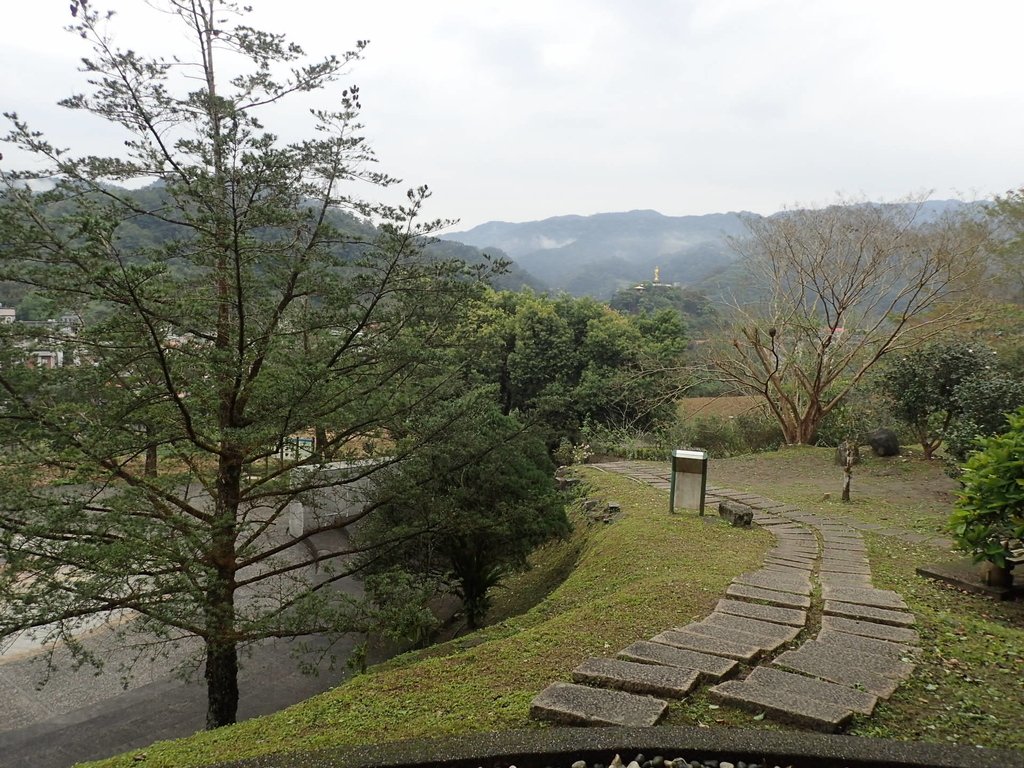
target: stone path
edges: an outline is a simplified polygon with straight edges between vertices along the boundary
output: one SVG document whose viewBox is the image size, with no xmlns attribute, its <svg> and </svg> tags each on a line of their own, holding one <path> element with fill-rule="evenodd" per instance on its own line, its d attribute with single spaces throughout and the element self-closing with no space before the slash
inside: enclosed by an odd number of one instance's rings
<svg viewBox="0 0 1024 768">
<path fill-rule="evenodd" d="M 870 715 L 879 699 L 887 698 L 913 670 L 918 636 L 912 628 L 915 618 L 897 592 L 872 587 L 870 566 L 861 531 L 866 530 L 919 543 L 922 536 L 908 532 L 814 515 L 755 494 L 720 488 L 707 489 L 706 508 L 713 511 L 724 500 L 732 511 L 745 506 L 752 511 L 753 521 L 775 535 L 776 545 L 766 553 L 761 569 L 737 576 L 708 618 L 682 627 L 669 628 L 647 640 L 639 640 L 618 653 L 618 659 L 589 658 L 573 671 L 574 684 L 554 683 L 537 696 L 531 704 L 531 716 L 568 724 L 654 725 L 668 712 L 668 699 L 681 699 L 700 686 L 709 685 L 708 695 L 714 700 L 802 726 L 828 731 L 840 730 L 857 714 Z M 627 461 L 594 465 L 664 489 L 670 488 L 668 472 Z M 929 542 L 943 547 L 948 541 L 934 536 Z"/>
</svg>

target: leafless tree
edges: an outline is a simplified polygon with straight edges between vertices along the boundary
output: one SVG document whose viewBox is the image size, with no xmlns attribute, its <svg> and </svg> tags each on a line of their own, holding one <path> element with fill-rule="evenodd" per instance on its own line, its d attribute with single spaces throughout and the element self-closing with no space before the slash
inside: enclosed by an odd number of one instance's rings
<svg viewBox="0 0 1024 768">
<path fill-rule="evenodd" d="M 946 332 L 966 319 L 965 306 L 981 271 L 982 251 L 988 237 L 983 223 L 963 217 L 946 216 L 934 221 L 922 221 L 920 200 L 894 204 L 840 203 L 821 209 L 791 210 L 768 218 L 748 217 L 749 237 L 733 242 L 752 279 L 754 301 L 732 301 L 734 326 L 724 342 L 711 350 L 712 362 L 722 378 L 747 393 L 763 397 L 790 444 L 813 444 L 823 419 L 834 410 L 880 359 L 890 352 L 911 347 Z"/>
</svg>

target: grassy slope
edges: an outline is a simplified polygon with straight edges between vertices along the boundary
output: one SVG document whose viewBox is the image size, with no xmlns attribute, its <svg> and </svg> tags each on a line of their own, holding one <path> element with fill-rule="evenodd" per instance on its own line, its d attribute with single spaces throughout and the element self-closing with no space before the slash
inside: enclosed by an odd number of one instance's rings
<svg viewBox="0 0 1024 768">
<path fill-rule="evenodd" d="M 606 499 L 620 501 L 628 515 L 614 526 L 579 526 L 573 540 L 549 546 L 539 555 L 538 566 L 499 596 L 496 613 L 510 617 L 492 627 L 423 652 L 401 656 L 326 694 L 269 717 L 145 749 L 146 762 L 134 763 L 129 754 L 104 765 L 188 766 L 264 753 L 533 726 L 526 713 L 531 697 L 551 680 L 563 679 L 584 656 L 610 654 L 634 640 L 707 614 L 734 574 L 755 567 L 770 539 L 764 531 L 742 532 L 698 521 L 693 515 L 667 516 L 664 494 L 619 477 L 590 472 L 589 476 Z M 923 647 L 918 670 L 872 717 L 857 719 L 849 732 L 861 735 L 1024 749 L 1024 603 L 1000 603 L 959 592 L 914 575 L 914 567 L 944 559 L 941 550 L 871 535 L 868 539 L 875 586 L 899 590 L 916 614 Z M 777 453 L 712 461 L 710 483 L 753 491 L 834 517 L 851 516 L 881 524 L 939 533 L 950 510 L 953 485 L 935 462 L 868 459 L 854 471 L 853 504 L 838 503 L 841 478 L 828 449 L 789 449 Z M 667 724 L 780 728 L 749 713 L 713 705 L 702 692 L 671 708 Z M 542 596 L 566 572 L 569 578 L 527 613 L 515 617 L 515 610 Z"/>
<path fill-rule="evenodd" d="M 564 567 L 566 548 L 581 552 L 576 568 L 547 598 L 526 613 L 424 653 L 404 655 L 355 678 L 336 689 L 273 715 L 177 741 L 163 743 L 101 763 L 108 766 L 193 766 L 275 752 L 534 726 L 528 718 L 529 701 L 550 681 L 568 679 L 571 669 L 587 656 L 611 655 L 632 642 L 708 614 L 735 574 L 756 567 L 771 539 L 765 531 L 742 531 L 698 519 L 693 514 L 668 516 L 665 493 L 623 478 L 590 471 L 586 474 L 597 486 L 598 495 L 621 503 L 625 515 L 613 525 L 579 523 L 574 542 L 549 548 L 539 573 L 556 573 Z M 521 586 L 535 591 L 544 587 L 535 581 Z M 144 763 L 132 760 L 140 752 L 147 754 Z"/>
</svg>

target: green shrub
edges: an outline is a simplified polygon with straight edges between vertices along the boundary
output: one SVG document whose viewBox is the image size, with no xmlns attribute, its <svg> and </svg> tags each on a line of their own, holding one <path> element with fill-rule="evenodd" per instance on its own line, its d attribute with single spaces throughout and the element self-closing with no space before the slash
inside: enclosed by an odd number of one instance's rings
<svg viewBox="0 0 1024 768">
<path fill-rule="evenodd" d="M 720 458 L 746 453 L 746 446 L 734 423 L 734 419 L 729 419 L 717 416 L 708 416 L 691 419 L 685 423 L 681 443 L 678 447 L 691 447 L 706 450 L 711 457 Z"/>
<path fill-rule="evenodd" d="M 745 452 L 760 452 L 777 450 L 785 444 L 783 433 L 777 420 L 759 411 L 752 411 L 736 416 L 733 421 L 733 425 L 745 447 Z"/>
<path fill-rule="evenodd" d="M 1008 416 L 1009 429 L 1006 433 L 979 440 L 980 450 L 972 454 L 965 465 L 961 480 L 962 486 L 950 524 L 959 546 L 973 555 L 976 561 L 986 560 L 1005 568 L 1008 554 L 1007 540 L 1024 538 L 1024 406 Z"/>
<path fill-rule="evenodd" d="M 944 433 L 947 452 L 959 461 L 963 461 L 978 443 L 979 438 L 999 434 L 1007 429 L 1007 412 L 1024 405 L 1024 383 L 1005 377 L 992 375 L 985 378 L 978 378 L 965 381 L 956 388 L 955 396 L 959 406 L 958 414 Z"/>
</svg>

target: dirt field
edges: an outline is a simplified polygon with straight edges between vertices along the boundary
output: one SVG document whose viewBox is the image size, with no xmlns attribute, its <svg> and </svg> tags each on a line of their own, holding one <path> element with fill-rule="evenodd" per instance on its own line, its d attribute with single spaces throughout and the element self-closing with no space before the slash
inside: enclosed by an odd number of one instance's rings
<svg viewBox="0 0 1024 768">
<path fill-rule="evenodd" d="M 683 398 L 678 405 L 678 413 L 682 418 L 705 417 L 731 417 L 758 410 L 762 408 L 762 399 L 754 396 L 721 396 L 717 397 L 703 397 Z"/>
</svg>

